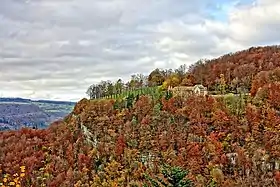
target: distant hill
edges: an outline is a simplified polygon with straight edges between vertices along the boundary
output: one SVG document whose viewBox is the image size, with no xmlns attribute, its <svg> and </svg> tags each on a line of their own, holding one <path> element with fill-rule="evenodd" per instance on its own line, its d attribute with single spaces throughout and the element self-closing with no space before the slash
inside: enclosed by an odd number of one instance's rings
<svg viewBox="0 0 280 187">
<path fill-rule="evenodd" d="M 51 123 L 57 120 L 63 119 L 65 116 L 71 112 L 75 104 L 74 102 L 61 101 L 43 100 L 35 100 L 20 98 L 0 98 L 0 130 L 12 130 L 19 129 L 23 127 L 40 128 L 45 128 Z"/>
</svg>

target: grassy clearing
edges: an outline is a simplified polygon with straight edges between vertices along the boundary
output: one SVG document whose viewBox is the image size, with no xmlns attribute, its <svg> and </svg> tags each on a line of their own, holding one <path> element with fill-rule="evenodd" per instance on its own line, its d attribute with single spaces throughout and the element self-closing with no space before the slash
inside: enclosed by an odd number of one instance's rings
<svg viewBox="0 0 280 187">
<path fill-rule="evenodd" d="M 157 87 L 145 87 L 133 90 L 125 91 L 119 94 L 115 94 L 108 96 L 106 96 L 99 99 L 123 99 L 129 96 L 130 95 L 136 96 L 137 95 L 153 95 L 158 93 L 159 92 L 159 87 L 155 86 Z"/>
</svg>

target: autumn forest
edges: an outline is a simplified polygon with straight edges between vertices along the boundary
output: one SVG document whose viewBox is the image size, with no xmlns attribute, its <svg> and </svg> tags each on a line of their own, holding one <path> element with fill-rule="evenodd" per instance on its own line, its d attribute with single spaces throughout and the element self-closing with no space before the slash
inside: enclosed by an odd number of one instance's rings
<svg viewBox="0 0 280 187">
<path fill-rule="evenodd" d="M 163 186 L 170 187 L 236 187 L 267 187 L 280 186 L 280 46 L 269 46 L 265 47 L 255 47 L 222 56 L 216 59 L 198 61 L 189 67 L 183 65 L 174 70 L 155 69 L 147 76 L 140 74 L 132 75 L 129 81 L 125 82 L 120 79 L 115 81 L 102 81 L 98 84 L 89 85 L 87 93 L 91 99 L 83 99 L 77 103 L 73 111 L 63 120 L 52 123 L 48 128 L 39 130 L 26 128 L 15 131 L 6 131 L 0 132 L 0 186 L 15 186 L 38 187 L 42 186 L 59 187 L 159 187 Z M 168 88 L 180 86 L 193 86 L 199 83 L 208 89 L 208 95 L 191 95 L 184 97 L 174 95 Z"/>
</svg>

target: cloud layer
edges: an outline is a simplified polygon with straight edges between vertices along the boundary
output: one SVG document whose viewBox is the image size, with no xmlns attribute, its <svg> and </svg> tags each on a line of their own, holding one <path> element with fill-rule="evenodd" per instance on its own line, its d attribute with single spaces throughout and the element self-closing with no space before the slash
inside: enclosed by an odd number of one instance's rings
<svg viewBox="0 0 280 187">
<path fill-rule="evenodd" d="M 279 44 L 280 36 L 278 32 L 280 28 L 280 0 L 245 0 L 240 1 L 222 0 L 215 1 L 207 0 L 188 1 L 184 0 L 159 0 L 155 1 L 145 0 L 27 0 L 1 0 L 0 13 L 0 76 L 1 96 L 6 96 L 66 100 L 72 100 L 76 101 L 85 96 L 85 92 L 88 86 L 101 80 L 115 80 L 120 77 L 126 79 L 133 73 L 147 73 L 157 67 L 162 68 L 175 68 L 182 64 L 190 64 L 202 58 L 210 58 L 219 56 L 226 53 L 257 45 L 264 45 Z"/>
</svg>

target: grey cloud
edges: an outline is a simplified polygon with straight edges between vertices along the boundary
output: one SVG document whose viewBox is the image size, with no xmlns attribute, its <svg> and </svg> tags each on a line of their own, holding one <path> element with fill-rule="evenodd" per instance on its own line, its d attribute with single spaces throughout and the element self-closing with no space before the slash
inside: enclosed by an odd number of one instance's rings
<svg viewBox="0 0 280 187">
<path fill-rule="evenodd" d="M 120 16 L 120 12 L 118 9 L 114 9 L 113 5 L 108 2 L 104 1 L 91 1 L 87 0 L 75 1 L 37 1 L 29 0 L 31 1 L 26 1 L 2 0 L 1 5 L 0 12 L 5 16 L 13 20 L 17 20 L 23 22 L 42 24 L 46 26 L 51 26 L 56 25 L 64 27 L 82 27 L 85 29 L 93 26 L 98 27 L 106 27 L 109 25 L 116 23 Z M 103 16 L 102 17 L 102 21 L 100 21 L 99 15 Z"/>
</svg>

